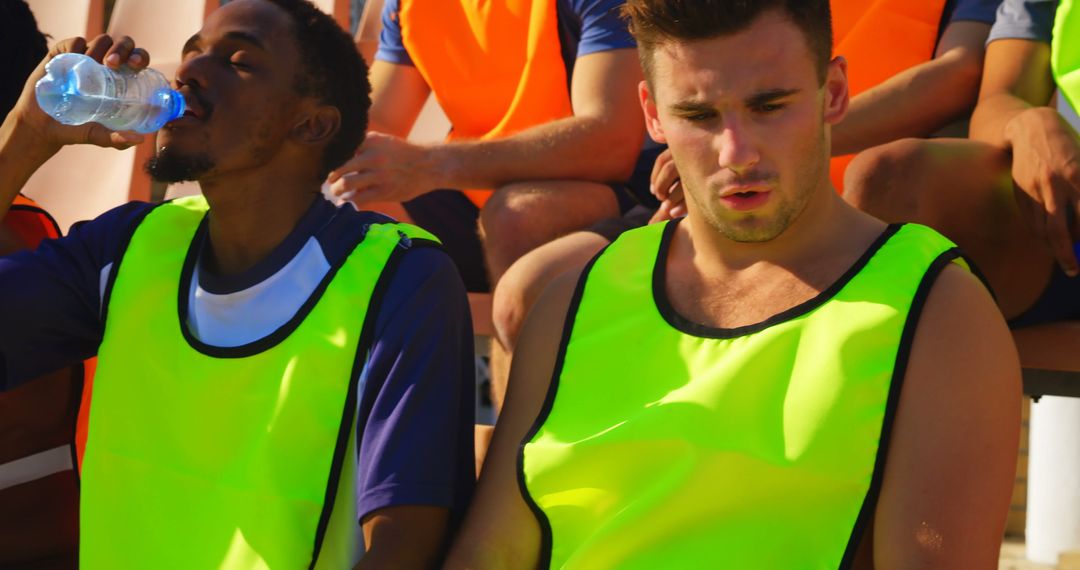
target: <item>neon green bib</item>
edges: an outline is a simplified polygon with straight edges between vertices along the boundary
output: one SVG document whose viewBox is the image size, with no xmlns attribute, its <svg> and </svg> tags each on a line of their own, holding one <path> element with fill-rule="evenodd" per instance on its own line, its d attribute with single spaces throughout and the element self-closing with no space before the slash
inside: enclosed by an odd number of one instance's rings
<svg viewBox="0 0 1080 570">
<path fill-rule="evenodd" d="M 1051 45 L 1051 65 L 1054 77 L 1059 89 L 1065 96 L 1074 109 L 1080 110 L 1080 11 L 1073 9 L 1074 0 L 1060 0 L 1056 14 Z"/>
<path fill-rule="evenodd" d="M 852 557 L 864 524 L 873 514 L 888 435 L 919 308 L 939 270 L 958 255 L 952 243 L 929 229 L 918 225 L 893 226 L 838 283 L 814 299 L 753 327 L 713 329 L 690 323 L 673 313 L 663 291 L 665 261 L 675 223 L 628 231 L 596 259 L 579 284 L 569 315 L 547 403 L 522 447 L 519 465 L 522 488 L 544 530 L 542 558 L 550 558 L 550 567 L 596 570 L 612 568 L 714 568 L 769 569 L 836 568 Z"/>
<path fill-rule="evenodd" d="M 95 383 L 83 469 L 80 522 L 80 567 L 85 570 L 152 569 L 257 569 L 348 568 L 361 550 L 355 503 L 355 429 L 359 373 L 371 343 L 372 300 L 384 278 L 384 270 L 406 236 L 434 239 L 420 229 L 398 224 L 371 225 L 341 267 L 332 270 L 297 316 L 269 337 L 236 349 L 208 347 L 192 337 L 180 316 L 189 291 L 179 288 L 190 281 L 198 249 L 191 243 L 207 211 L 206 201 L 196 197 L 158 206 L 141 222 L 115 271 Z"/>
</svg>

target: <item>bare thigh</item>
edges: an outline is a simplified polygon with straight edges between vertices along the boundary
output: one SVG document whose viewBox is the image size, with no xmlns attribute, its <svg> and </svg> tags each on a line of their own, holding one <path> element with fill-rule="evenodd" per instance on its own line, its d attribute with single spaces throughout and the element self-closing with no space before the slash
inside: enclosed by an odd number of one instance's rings
<svg viewBox="0 0 1080 570">
<path fill-rule="evenodd" d="M 988 280 L 1006 317 L 1015 317 L 1034 304 L 1048 285 L 1054 262 L 1045 244 L 1024 226 L 1015 200 L 1009 157 L 1005 152 L 986 144 L 962 139 L 917 140 L 909 139 L 874 148 L 859 155 L 849 168 L 845 180 L 845 199 L 857 207 L 888 222 L 917 222 L 932 227 L 956 243 L 974 262 Z"/>
</svg>

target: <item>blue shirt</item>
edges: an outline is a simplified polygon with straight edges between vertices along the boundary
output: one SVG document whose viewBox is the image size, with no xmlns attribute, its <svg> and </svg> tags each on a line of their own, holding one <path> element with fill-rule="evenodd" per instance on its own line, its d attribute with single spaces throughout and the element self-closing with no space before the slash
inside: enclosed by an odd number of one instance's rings
<svg viewBox="0 0 1080 570">
<path fill-rule="evenodd" d="M 948 22 L 971 21 L 989 24 L 993 24 L 995 20 L 995 13 L 1003 0 L 958 0 L 949 3 L 953 5 L 952 12 L 948 18 Z"/>
<path fill-rule="evenodd" d="M 1004 0 L 997 13 L 997 18 L 991 30 L 987 43 L 1002 39 L 1022 39 L 1050 43 L 1057 9 L 1057 0 Z"/>
<path fill-rule="evenodd" d="M 410 248 L 400 259 L 377 311 L 373 346 L 365 365 L 358 402 L 366 421 L 357 425 L 359 451 L 356 493 L 360 518 L 375 510 L 397 505 L 426 505 L 450 508 L 454 522 L 461 519 L 474 483 L 474 378 L 471 322 L 463 284 L 449 257 L 437 248 Z M 131 202 L 72 228 L 68 237 L 44 242 L 38 249 L 0 258 L 0 313 L 6 317 L 0 331 L 0 390 L 14 388 L 49 371 L 68 366 L 94 355 L 103 337 L 102 292 L 134 229 L 153 205 Z M 264 335 L 274 330 L 274 315 L 257 315 L 291 306 L 297 310 L 311 293 L 296 284 L 321 279 L 320 267 L 327 268 L 348 255 L 364 225 L 386 221 L 386 217 L 317 199 L 287 238 L 263 261 L 239 275 L 216 275 L 201 262 L 209 250 L 204 250 L 190 290 L 199 290 L 198 303 L 186 317 L 199 341 L 220 345 L 243 345 L 246 335 Z M 250 302 L 251 296 L 272 300 L 264 308 Z"/>
</svg>

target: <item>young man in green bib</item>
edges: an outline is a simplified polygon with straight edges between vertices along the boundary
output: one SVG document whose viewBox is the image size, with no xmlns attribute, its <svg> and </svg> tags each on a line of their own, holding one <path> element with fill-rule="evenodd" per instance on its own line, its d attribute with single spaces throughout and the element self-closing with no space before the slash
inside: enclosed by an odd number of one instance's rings
<svg viewBox="0 0 1080 570">
<path fill-rule="evenodd" d="M 995 567 L 1013 480 L 1019 423 L 1020 373 L 1011 337 L 987 290 L 952 243 L 924 226 L 886 224 L 846 205 L 828 183 L 830 127 L 843 117 L 848 103 L 845 61 L 831 58 L 830 16 L 827 1 L 630 0 L 626 8 L 646 72 L 640 95 L 650 135 L 669 145 L 687 193 L 688 217 L 624 233 L 582 271 L 554 282 L 529 318 L 511 376 L 507 400 L 464 531 L 451 553 L 450 568 L 988 568 Z"/>
</svg>

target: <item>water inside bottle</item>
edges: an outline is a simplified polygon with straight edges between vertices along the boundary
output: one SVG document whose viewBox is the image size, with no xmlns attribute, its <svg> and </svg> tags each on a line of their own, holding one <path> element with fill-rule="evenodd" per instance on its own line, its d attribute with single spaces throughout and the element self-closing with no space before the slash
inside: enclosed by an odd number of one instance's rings
<svg viewBox="0 0 1080 570">
<path fill-rule="evenodd" d="M 129 130 L 146 133 L 159 129 L 166 121 L 180 117 L 185 106 L 182 96 L 168 88 L 168 82 L 158 73 L 149 69 L 139 76 L 130 70 L 110 72 L 86 56 L 74 54 L 63 54 L 50 61 L 47 75 L 39 81 L 35 88 L 39 104 L 44 111 L 63 124 L 77 125 L 92 121 L 114 130 Z"/>
<path fill-rule="evenodd" d="M 63 124 L 79 124 L 84 121 L 66 120 L 70 117 L 92 117 L 94 122 L 105 124 L 116 130 L 134 130 L 145 123 L 152 117 L 162 114 L 166 111 L 165 107 L 141 101 L 120 100 L 110 97 L 91 95 L 74 96 L 71 92 L 49 93 L 42 97 L 53 111 L 52 116 Z M 98 113 L 102 109 L 109 109 L 113 112 Z"/>
</svg>

